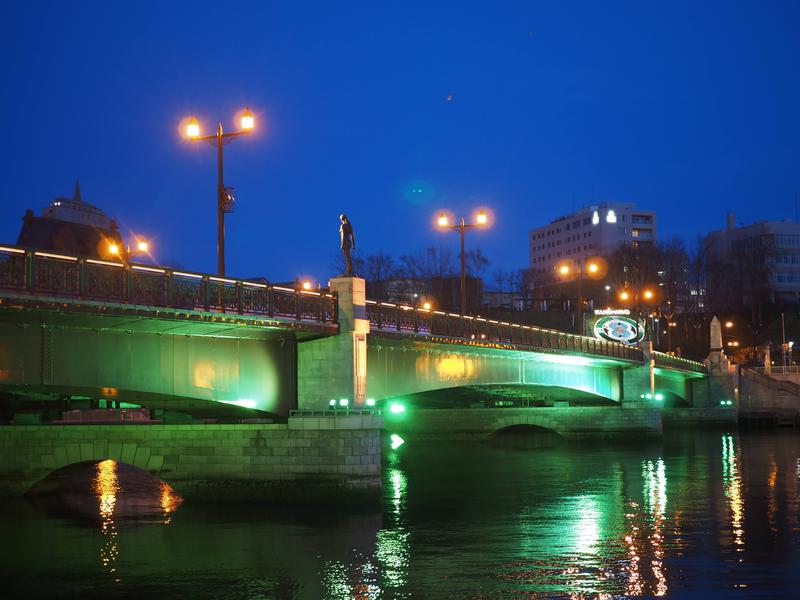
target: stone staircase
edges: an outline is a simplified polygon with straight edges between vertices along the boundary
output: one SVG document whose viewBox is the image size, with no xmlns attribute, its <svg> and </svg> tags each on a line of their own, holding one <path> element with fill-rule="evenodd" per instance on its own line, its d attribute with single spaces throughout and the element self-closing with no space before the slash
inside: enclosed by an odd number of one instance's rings
<svg viewBox="0 0 800 600">
<path fill-rule="evenodd" d="M 763 369 L 741 368 L 739 372 L 739 422 L 744 425 L 761 426 L 788 426 L 795 427 L 800 426 L 800 385 L 792 381 L 777 378 Z"/>
</svg>

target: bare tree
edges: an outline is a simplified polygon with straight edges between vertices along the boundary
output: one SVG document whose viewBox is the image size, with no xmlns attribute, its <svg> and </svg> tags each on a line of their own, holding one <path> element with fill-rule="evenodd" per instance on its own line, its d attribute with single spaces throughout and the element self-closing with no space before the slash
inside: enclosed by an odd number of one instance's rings
<svg viewBox="0 0 800 600">
<path fill-rule="evenodd" d="M 481 277 L 489 266 L 489 260 L 478 247 L 465 253 L 466 273 L 472 277 Z"/>
<path fill-rule="evenodd" d="M 448 277 L 453 275 L 452 254 L 449 249 L 441 246 L 439 247 L 431 246 L 412 255 L 404 255 L 400 257 L 402 267 L 400 271 L 402 276 L 414 279 L 429 279 L 439 277 Z"/>
</svg>

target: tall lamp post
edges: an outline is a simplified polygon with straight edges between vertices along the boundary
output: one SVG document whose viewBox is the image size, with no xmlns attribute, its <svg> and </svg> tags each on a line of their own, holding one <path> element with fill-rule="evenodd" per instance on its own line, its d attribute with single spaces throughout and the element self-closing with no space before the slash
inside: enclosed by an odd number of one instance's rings
<svg viewBox="0 0 800 600">
<path fill-rule="evenodd" d="M 466 292 L 465 243 L 464 239 L 466 230 L 474 228 L 482 228 L 488 226 L 488 216 L 485 211 L 479 210 L 475 215 L 475 221 L 471 223 L 466 223 L 463 217 L 455 224 L 450 225 L 448 215 L 443 211 L 439 216 L 437 222 L 438 226 L 442 229 L 458 230 L 460 234 L 460 310 L 462 315 L 466 313 Z"/>
<path fill-rule="evenodd" d="M 233 138 L 251 133 L 254 128 L 255 122 L 254 116 L 246 107 L 241 116 L 240 120 L 241 130 L 232 132 L 224 132 L 222 124 L 218 122 L 217 133 L 212 135 L 201 136 L 200 124 L 194 116 L 190 117 L 186 123 L 186 137 L 190 140 L 196 142 L 208 142 L 217 147 L 218 166 L 217 201 L 217 231 L 218 276 L 225 276 L 225 250 L 224 215 L 231 201 L 226 196 L 223 180 L 223 146 L 230 142 Z"/>
<path fill-rule="evenodd" d="M 557 273 L 562 280 L 573 279 L 577 282 L 577 301 L 576 330 L 579 335 L 583 335 L 583 306 L 584 302 L 583 293 L 583 280 L 585 276 L 592 279 L 599 279 L 605 275 L 605 263 L 599 258 L 590 259 L 582 266 L 580 262 L 572 263 L 563 263 L 557 267 Z"/>
</svg>

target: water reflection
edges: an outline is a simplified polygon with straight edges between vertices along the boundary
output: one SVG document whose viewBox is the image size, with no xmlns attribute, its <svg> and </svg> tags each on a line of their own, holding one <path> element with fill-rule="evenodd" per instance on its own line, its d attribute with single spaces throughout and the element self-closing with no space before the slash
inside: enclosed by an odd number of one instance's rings
<svg viewBox="0 0 800 600">
<path fill-rule="evenodd" d="M 116 461 L 106 460 L 96 464 L 96 475 L 93 483 L 93 487 L 99 502 L 99 513 L 101 524 L 101 531 L 104 538 L 104 542 L 100 550 L 101 565 L 112 574 L 116 573 L 115 563 L 118 553 L 116 524 L 114 520 L 114 511 L 120 486 L 118 482 Z M 119 581 L 119 577 L 115 577 L 115 581 Z"/>
<path fill-rule="evenodd" d="M 742 495 L 742 484 L 734 439 L 733 435 L 724 433 L 721 437 L 722 445 L 722 476 L 725 496 L 728 501 L 734 544 L 737 552 L 744 552 L 745 538 L 743 525 L 744 513 L 744 503 Z M 739 558 L 739 563 L 744 559 Z"/>
<path fill-rule="evenodd" d="M 328 598 L 581 598 L 730 596 L 738 586 L 766 597 L 790 597 L 800 584 L 800 530 L 798 526 L 800 475 L 798 435 L 750 436 L 695 433 L 648 446 L 573 445 L 525 450 L 471 444 L 405 444 L 400 451 L 385 454 L 383 506 L 372 510 L 258 505 L 231 510 L 222 504 L 183 506 L 163 484 L 133 485 L 124 463 L 91 465 L 84 478 L 83 519 L 44 515 L 24 502 L 24 509 L 0 511 L 0 529 L 8 542 L 0 545 L 0 576 L 26 588 L 20 597 L 45 597 L 90 591 L 98 596 Z"/>
<path fill-rule="evenodd" d="M 651 569 L 655 582 L 653 593 L 656 597 L 666 595 L 668 589 L 664 561 L 663 531 L 667 502 L 667 487 L 666 468 L 663 459 L 659 458 L 656 462 L 646 461 L 642 462 L 642 476 L 644 483 L 644 502 L 651 527 L 649 535 L 649 540 L 652 557 L 650 561 Z"/>
<path fill-rule="evenodd" d="M 398 454 L 392 451 L 387 457 L 387 464 L 384 473 L 384 483 L 385 495 L 388 501 L 388 510 L 384 513 L 383 527 L 375 533 L 374 557 L 366 557 L 358 553 L 350 560 L 326 561 L 323 567 L 322 576 L 324 598 L 332 600 L 376 600 L 380 598 L 410 598 L 411 594 L 402 588 L 408 584 L 409 552 L 409 531 L 406 525 L 406 501 L 408 478 L 400 463 Z"/>
<path fill-rule="evenodd" d="M 389 496 L 391 508 L 389 514 L 385 516 L 385 526 L 377 533 L 376 550 L 376 559 L 382 570 L 384 590 L 398 591 L 407 581 L 407 572 L 409 561 L 409 532 L 405 524 L 405 505 L 407 493 L 408 479 L 406 474 L 401 467 L 398 453 L 393 452 L 388 457 L 385 476 L 389 483 Z"/>
</svg>

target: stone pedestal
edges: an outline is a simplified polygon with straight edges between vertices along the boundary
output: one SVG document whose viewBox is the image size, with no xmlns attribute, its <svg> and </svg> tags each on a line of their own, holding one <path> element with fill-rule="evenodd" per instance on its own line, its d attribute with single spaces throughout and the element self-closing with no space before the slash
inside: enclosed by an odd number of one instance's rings
<svg viewBox="0 0 800 600">
<path fill-rule="evenodd" d="M 369 332 L 369 322 L 366 315 L 365 292 L 365 280 L 357 277 L 340 277 L 330 280 L 330 289 L 338 295 L 339 335 L 298 344 L 298 408 L 318 410 L 328 409 L 330 400 L 347 400 L 349 409 L 365 407 L 367 374 L 367 336 Z"/>
</svg>

